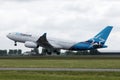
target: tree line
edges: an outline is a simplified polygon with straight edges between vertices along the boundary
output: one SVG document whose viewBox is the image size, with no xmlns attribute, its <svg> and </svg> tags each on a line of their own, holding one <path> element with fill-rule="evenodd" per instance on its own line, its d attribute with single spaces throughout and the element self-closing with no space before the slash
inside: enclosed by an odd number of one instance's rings
<svg viewBox="0 0 120 80">
<path fill-rule="evenodd" d="M 0 56 L 4 56 L 13 55 L 21 55 L 22 54 L 22 50 L 20 49 L 10 49 L 9 51 L 5 50 L 0 50 Z"/>
</svg>

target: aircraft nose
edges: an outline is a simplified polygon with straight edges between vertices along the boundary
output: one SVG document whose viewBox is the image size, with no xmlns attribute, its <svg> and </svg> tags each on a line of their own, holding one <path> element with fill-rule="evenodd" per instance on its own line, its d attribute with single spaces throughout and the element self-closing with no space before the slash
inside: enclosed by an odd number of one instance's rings
<svg viewBox="0 0 120 80">
<path fill-rule="evenodd" d="M 10 33 L 6 35 L 8 36 L 6 37 L 10 38 L 11 33 Z"/>
</svg>

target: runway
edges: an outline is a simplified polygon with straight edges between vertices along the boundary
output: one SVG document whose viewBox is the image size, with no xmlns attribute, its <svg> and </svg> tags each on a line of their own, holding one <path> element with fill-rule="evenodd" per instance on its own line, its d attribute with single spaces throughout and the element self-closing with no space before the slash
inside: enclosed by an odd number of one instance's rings
<svg viewBox="0 0 120 80">
<path fill-rule="evenodd" d="M 26 71 L 81 71 L 85 72 L 89 71 L 94 72 L 105 72 L 103 71 L 112 72 L 120 72 L 120 69 L 92 69 L 78 68 L 0 68 L 0 70 L 4 71 L 8 70 L 12 70 L 23 71 L 23 70 Z"/>
</svg>

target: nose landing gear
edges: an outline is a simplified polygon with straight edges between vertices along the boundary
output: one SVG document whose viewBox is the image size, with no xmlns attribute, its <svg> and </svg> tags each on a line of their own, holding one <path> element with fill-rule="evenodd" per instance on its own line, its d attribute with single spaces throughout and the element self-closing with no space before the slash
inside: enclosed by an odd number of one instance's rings
<svg viewBox="0 0 120 80">
<path fill-rule="evenodd" d="M 17 46 L 17 43 L 16 40 L 14 46 Z"/>
</svg>

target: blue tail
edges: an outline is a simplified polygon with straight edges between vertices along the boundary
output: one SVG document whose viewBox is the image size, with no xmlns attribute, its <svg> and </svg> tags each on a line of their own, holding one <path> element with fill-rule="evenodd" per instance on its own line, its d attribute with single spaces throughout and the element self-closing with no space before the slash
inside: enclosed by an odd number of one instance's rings
<svg viewBox="0 0 120 80">
<path fill-rule="evenodd" d="M 104 45 L 113 27 L 114 26 L 108 26 L 99 33 L 91 39 L 89 40 L 88 41 L 92 43 L 97 43 L 103 45 Z"/>
<path fill-rule="evenodd" d="M 102 30 L 102 31 L 92 38 L 87 41 L 83 42 L 80 42 L 74 45 L 69 49 L 71 50 L 88 50 L 101 48 L 105 48 L 108 46 L 104 45 L 113 27 L 111 26 L 107 26 L 106 28 Z"/>
</svg>

